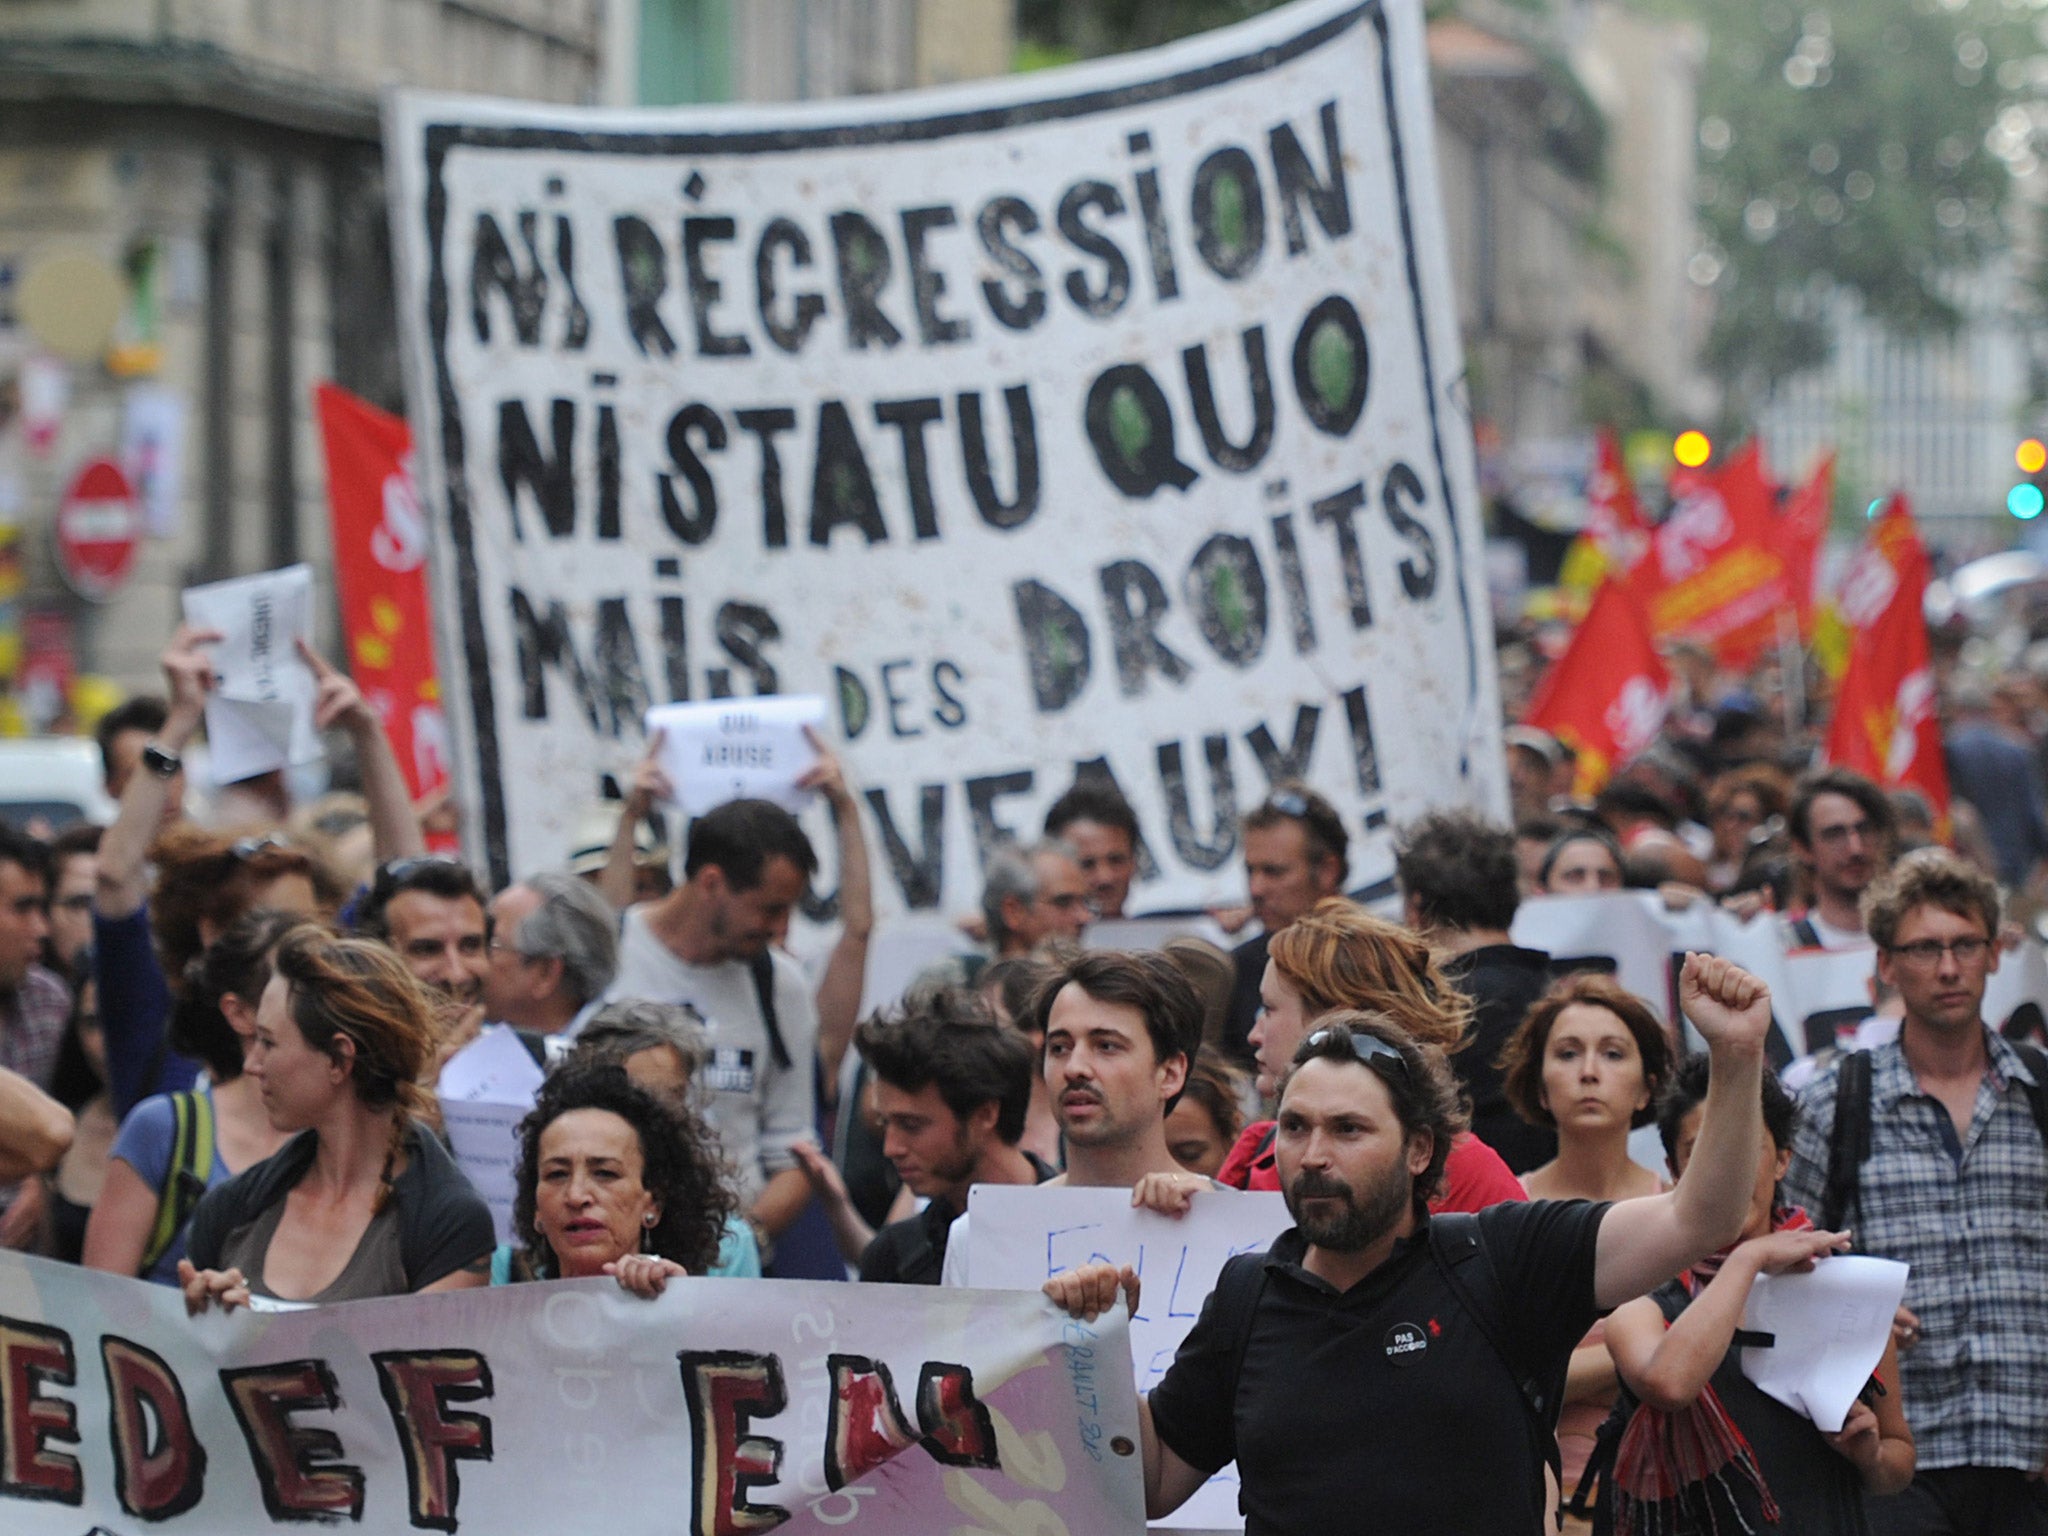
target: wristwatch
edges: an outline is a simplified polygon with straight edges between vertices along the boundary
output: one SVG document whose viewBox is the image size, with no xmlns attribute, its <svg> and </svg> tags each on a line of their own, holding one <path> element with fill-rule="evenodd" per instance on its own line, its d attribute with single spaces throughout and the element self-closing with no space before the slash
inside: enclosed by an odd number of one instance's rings
<svg viewBox="0 0 2048 1536">
<path fill-rule="evenodd" d="M 182 770 L 182 759 L 178 754 L 166 751 L 152 741 L 144 745 L 141 752 L 141 764 L 156 776 L 167 780 Z"/>
</svg>

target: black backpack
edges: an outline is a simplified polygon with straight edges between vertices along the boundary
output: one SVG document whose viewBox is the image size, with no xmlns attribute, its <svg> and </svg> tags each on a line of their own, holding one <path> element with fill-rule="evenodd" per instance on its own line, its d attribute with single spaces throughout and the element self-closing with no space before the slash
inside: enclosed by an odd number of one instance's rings
<svg viewBox="0 0 2048 1536">
<path fill-rule="evenodd" d="M 1871 1154 L 1871 1116 L 1872 1060 L 1868 1051 L 1855 1051 L 1841 1057 L 1829 1145 L 1829 1162 L 1818 1226 L 1836 1232 L 1857 1205 L 1861 1166 Z M 2048 1054 L 2030 1043 L 2008 1041 L 2035 1080 L 2033 1084 L 2021 1084 L 2038 1131 L 2048 1146 Z"/>
</svg>

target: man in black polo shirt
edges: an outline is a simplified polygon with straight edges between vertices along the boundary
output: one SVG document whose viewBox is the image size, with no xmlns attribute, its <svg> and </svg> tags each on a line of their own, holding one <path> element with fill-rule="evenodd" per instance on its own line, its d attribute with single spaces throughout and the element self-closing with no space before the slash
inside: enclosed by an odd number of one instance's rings
<svg viewBox="0 0 2048 1536">
<path fill-rule="evenodd" d="M 922 1212 L 884 1227 L 861 1254 L 861 1280 L 934 1285 L 940 1283 L 951 1224 L 964 1210 L 973 1184 L 1035 1184 L 1053 1177 L 1056 1170 L 1017 1145 L 1024 1129 L 1035 1064 L 1031 1047 L 1018 1031 L 1000 1026 L 979 996 L 963 990 L 945 988 L 916 999 L 900 1020 L 870 1019 L 859 1026 L 854 1040 L 871 1074 L 883 1132 L 883 1150 L 906 1186 L 929 1202 Z"/>
<path fill-rule="evenodd" d="M 1440 1052 L 1420 1047 L 1381 1015 L 1335 1014 L 1303 1041 L 1281 1092 L 1276 1148 L 1285 1198 L 1296 1223 L 1266 1254 L 1232 1258 L 1165 1377 L 1141 1406 L 1147 1514 L 1155 1519 L 1180 1506 L 1213 1471 L 1236 1459 L 1248 1536 L 1315 1531 L 1387 1531 L 1409 1536 L 1533 1536 L 1548 1529 L 1544 1469 L 1569 1356 L 1598 1313 L 1644 1293 L 1740 1235 L 1762 1130 L 1760 1076 L 1770 1016 L 1768 989 L 1726 960 L 1692 955 L 1682 971 L 1681 1001 L 1713 1053 L 1710 1093 L 1695 1156 L 1673 1192 L 1608 1205 L 1583 1202 L 1506 1203 L 1467 1218 L 1428 1216 L 1452 1137 L 1463 1127 L 1456 1085 Z M 1092 1319 L 1122 1294 L 1136 1308 L 1137 1275 L 1098 1263 L 1053 1278 L 1046 1293 L 1076 1316 Z"/>
</svg>

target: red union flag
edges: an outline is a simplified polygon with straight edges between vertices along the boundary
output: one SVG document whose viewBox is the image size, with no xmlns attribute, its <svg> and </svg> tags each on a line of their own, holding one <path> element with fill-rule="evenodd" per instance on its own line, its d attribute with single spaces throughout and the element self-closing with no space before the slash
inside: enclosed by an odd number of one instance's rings
<svg viewBox="0 0 2048 1536">
<path fill-rule="evenodd" d="M 1773 488 L 1764 473 L 1760 447 L 1751 442 L 1718 472 L 1674 476 L 1674 506 L 1657 528 L 1651 558 L 1637 571 L 1636 586 L 1648 607 L 1651 632 L 1658 637 L 1681 636 L 1706 644 L 1724 666 L 1741 669 L 1778 638 L 1778 611 L 1791 601 Z"/>
<path fill-rule="evenodd" d="M 1806 484 L 1788 498 L 1779 517 L 1788 595 L 1797 610 L 1801 637 L 1812 637 L 1817 613 L 1817 586 L 1819 559 L 1832 506 L 1834 486 L 1835 454 L 1831 451 L 1825 455 Z"/>
<path fill-rule="evenodd" d="M 1925 795 L 1938 816 L 1946 813 L 1949 795 L 1923 606 L 1930 567 L 1904 495 L 1894 495 L 1848 573 L 1839 601 L 1854 634 L 1824 754 L 1828 762 L 1860 772 L 1888 788 L 1910 786 Z"/>
<path fill-rule="evenodd" d="M 1625 585 L 1611 580 L 1603 585 L 1566 651 L 1548 674 L 1523 723 L 1550 732 L 1577 753 L 1574 793 L 1582 796 L 1596 793 L 1613 773 L 1648 746 L 1662 727 L 1672 687 L 1668 669 L 1657 652 L 1638 601 Z"/>
<path fill-rule="evenodd" d="M 1588 484 L 1587 497 L 1591 509 L 1585 533 L 1603 555 L 1607 569 L 1620 576 L 1632 572 L 1650 551 L 1652 534 L 1627 471 L 1619 442 L 1612 429 L 1604 428 L 1598 432 L 1596 469 Z"/>
<path fill-rule="evenodd" d="M 381 719 L 416 799 L 448 781 L 447 734 L 435 664 L 424 569 L 427 527 L 415 493 L 410 467 L 411 441 L 407 423 L 332 385 L 323 383 L 315 390 L 327 461 L 338 593 L 352 676 Z"/>
</svg>

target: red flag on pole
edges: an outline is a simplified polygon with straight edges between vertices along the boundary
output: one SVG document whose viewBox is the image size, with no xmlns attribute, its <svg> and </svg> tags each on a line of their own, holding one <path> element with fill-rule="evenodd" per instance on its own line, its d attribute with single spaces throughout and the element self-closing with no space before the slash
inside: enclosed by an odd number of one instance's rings
<svg viewBox="0 0 2048 1536">
<path fill-rule="evenodd" d="M 1587 489 L 1590 514 L 1585 532 L 1603 556 L 1607 570 L 1620 578 L 1629 575 L 1650 551 L 1652 532 L 1629 476 L 1619 441 L 1612 429 L 1602 427 L 1597 435 L 1597 461 Z"/>
<path fill-rule="evenodd" d="M 1904 495 L 1895 495 L 1874 525 L 1839 599 L 1856 626 L 1824 754 L 1828 762 L 1860 772 L 1888 788 L 1911 787 L 1925 795 L 1938 817 L 1946 814 L 1949 795 L 1923 605 L 1930 567 Z"/>
<path fill-rule="evenodd" d="M 1669 705 L 1671 677 L 1653 642 L 1640 604 L 1624 584 L 1611 580 L 1602 586 L 1563 656 L 1552 667 L 1530 707 L 1524 723 L 1551 733 L 1577 753 L 1574 793 L 1585 797 L 1597 792 L 1615 771 L 1647 747 L 1661 728 Z"/>
<path fill-rule="evenodd" d="M 411 444 L 408 423 L 324 382 L 315 389 L 327 465 L 339 603 L 351 675 L 380 717 L 415 799 L 447 782 L 448 737 L 437 676 L 424 568 L 427 530 L 410 475 Z"/>
<path fill-rule="evenodd" d="M 1760 446 L 1752 442 L 1718 471 L 1674 475 L 1675 505 L 1656 531 L 1653 557 L 1638 571 L 1637 590 L 1647 605 L 1653 635 L 1684 636 L 1706 644 L 1725 667 L 1743 669 L 1778 639 L 1777 612 L 1790 601 L 1774 489 L 1764 473 Z"/>
</svg>

